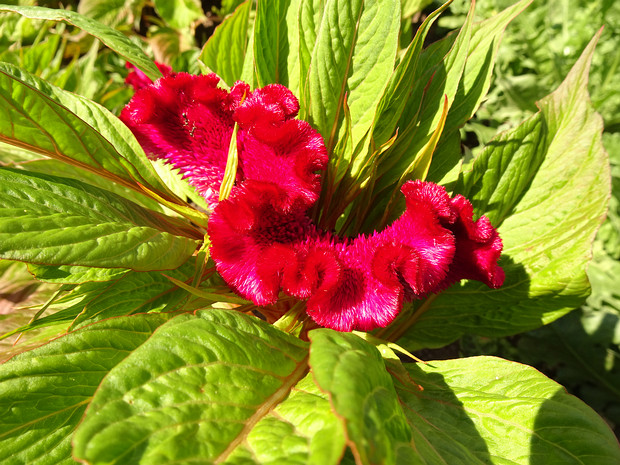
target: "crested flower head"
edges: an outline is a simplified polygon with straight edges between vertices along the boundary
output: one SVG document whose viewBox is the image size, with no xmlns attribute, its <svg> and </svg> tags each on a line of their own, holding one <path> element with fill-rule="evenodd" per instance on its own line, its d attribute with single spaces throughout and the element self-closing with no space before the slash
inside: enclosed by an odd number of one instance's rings
<svg viewBox="0 0 620 465">
<path fill-rule="evenodd" d="M 211 242 L 211 255 L 221 276 L 237 293 L 259 305 L 273 304 L 283 295 L 306 300 L 306 312 L 320 325 L 342 331 L 369 330 L 388 325 L 396 316 L 404 303 L 441 290 L 462 279 L 477 279 L 494 288 L 503 284 L 503 271 L 497 264 L 502 248 L 501 238 L 485 216 L 474 222 L 472 204 L 462 196 L 451 198 L 443 187 L 429 182 L 409 181 L 401 188 L 407 206 L 402 215 L 384 230 L 355 237 L 341 237 L 316 227 L 308 213 L 318 200 L 321 188 L 319 172 L 325 169 L 328 161 L 322 137 L 306 122 L 296 118 L 299 108 L 298 100 L 282 85 L 271 85 L 252 91 L 246 83 L 238 82 L 228 91 L 218 87 L 219 79 L 214 74 L 199 76 L 178 73 L 161 78 L 154 84 L 138 90 L 121 115 L 150 157 L 162 159 L 174 166 L 205 197 L 212 208 L 208 231 Z M 219 201 L 218 195 L 226 166 L 231 138 L 236 124 L 237 130 L 238 167 L 234 186 L 228 199 Z"/>
<path fill-rule="evenodd" d="M 320 192 L 320 176 L 315 171 L 326 169 L 327 155 L 321 136 L 307 123 L 295 118 L 299 109 L 297 100 L 288 89 L 280 85 L 272 85 L 251 92 L 247 84 L 238 81 L 229 92 L 218 87 L 219 79 L 215 74 L 200 76 L 179 73 L 161 78 L 153 85 L 137 91 L 134 97 L 121 113 L 121 119 L 127 124 L 150 157 L 163 159 L 178 169 L 208 202 L 212 208 L 218 203 L 218 196 L 226 165 L 231 138 L 235 124 L 238 124 L 237 142 L 239 163 L 236 180 L 237 187 L 248 180 L 264 182 L 280 186 L 281 201 L 290 206 L 298 202 L 310 207 L 317 200 Z"/>
</svg>

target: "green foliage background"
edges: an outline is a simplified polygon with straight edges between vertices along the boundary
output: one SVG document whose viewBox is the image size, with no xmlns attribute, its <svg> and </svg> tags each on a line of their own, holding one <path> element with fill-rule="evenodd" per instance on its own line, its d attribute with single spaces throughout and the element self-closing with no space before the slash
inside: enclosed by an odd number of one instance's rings
<svg viewBox="0 0 620 465">
<path fill-rule="evenodd" d="M 620 239 L 620 3 L 613 0 L 535 0 L 507 29 L 499 52 L 492 85 L 485 101 L 473 119 L 461 131 L 466 149 L 475 153 L 500 130 L 505 130 L 537 111 L 535 102 L 546 94 L 548 89 L 557 87 L 593 34 L 600 28 L 604 28 L 594 56 L 590 73 L 589 90 L 593 104 L 605 121 L 603 142 L 610 157 L 612 178 L 612 191 L 607 218 L 599 231 L 594 247 L 594 259 L 587 272 L 593 289 L 586 305 L 553 323 L 531 332 L 509 339 L 494 339 L 466 336 L 457 346 L 462 355 L 493 354 L 535 366 L 559 382 L 602 414 L 619 435 L 620 431 Z M 482 18 L 489 17 L 511 4 L 509 0 L 479 0 L 476 12 Z M 451 15 L 439 19 L 439 26 L 449 28 L 463 19 L 467 11 L 462 1 L 451 5 Z"/>
</svg>

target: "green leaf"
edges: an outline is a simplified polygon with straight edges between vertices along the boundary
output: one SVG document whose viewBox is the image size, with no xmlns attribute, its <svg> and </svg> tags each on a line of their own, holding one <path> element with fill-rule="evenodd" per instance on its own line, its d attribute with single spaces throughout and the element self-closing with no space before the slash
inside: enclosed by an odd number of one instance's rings
<svg viewBox="0 0 620 465">
<path fill-rule="evenodd" d="M 152 163 L 158 175 L 170 190 L 179 198 L 188 198 L 193 203 L 192 207 L 196 210 L 208 211 L 209 207 L 204 197 L 199 194 L 194 186 L 190 185 L 187 178 L 184 178 L 180 171 L 162 159 L 152 160 Z M 147 204 L 147 208 L 159 210 Z M 161 205 L 157 204 L 160 209 Z"/>
<path fill-rule="evenodd" d="M 74 437 L 74 453 L 77 459 L 95 463 L 153 463 L 161 461 L 217 463 L 226 460 L 237 447 L 250 439 L 250 434 L 259 421 L 286 398 L 292 388 L 304 377 L 307 370 L 307 343 L 279 331 L 261 320 L 232 311 L 208 310 L 193 315 L 180 315 L 162 327 L 145 343 L 111 371 L 99 387 L 83 420 Z"/>
<path fill-rule="evenodd" d="M 412 163 L 428 143 L 439 126 L 444 113 L 446 97 L 449 110 L 454 101 L 467 57 L 474 13 L 474 3 L 472 3 L 465 23 L 460 30 L 426 48 L 419 57 L 412 80 L 412 88 L 406 89 L 409 93 L 405 104 L 400 110 L 397 127 L 398 135 L 393 143 L 382 155 L 376 167 L 378 180 L 373 189 L 371 202 L 373 206 L 365 220 L 362 230 L 373 231 L 380 222 L 383 227 L 389 220 L 393 220 L 403 210 L 404 200 L 397 192 L 396 200 L 390 208 L 385 207 L 392 198 L 397 184 Z M 383 129 L 383 138 L 390 134 Z"/>
<path fill-rule="evenodd" d="M 71 330 L 108 318 L 148 312 L 170 312 L 182 310 L 189 297 L 188 293 L 174 285 L 161 273 L 153 272 L 130 272 L 115 281 L 97 286 L 90 290 L 80 304 L 72 307 L 80 310 L 79 314 L 75 316 L 70 326 Z M 183 268 L 172 273 L 180 279 L 187 279 L 187 264 Z"/>
<path fill-rule="evenodd" d="M 517 16 L 530 4 L 533 0 L 522 0 L 485 21 L 473 25 L 472 32 L 463 73 L 456 93 L 454 102 L 450 109 L 442 138 L 443 140 L 451 138 L 476 112 L 489 89 L 495 63 L 504 31 L 510 22 Z M 439 147 L 434 156 L 434 162 L 438 167 L 431 166 L 430 176 L 426 179 L 436 182 L 449 182 L 456 179 L 453 172 L 453 179 L 445 177 L 455 165 L 459 163 L 462 151 L 453 149 L 449 143 L 442 146 L 441 141 Z"/>
<path fill-rule="evenodd" d="M 298 17 L 299 45 L 299 87 L 300 117 L 305 120 L 309 119 L 310 106 L 309 85 L 309 77 L 310 65 L 325 7 L 326 0 L 301 0 L 300 4 Z"/>
<path fill-rule="evenodd" d="M 197 20 L 204 17 L 204 13 L 201 4 L 200 0 L 153 0 L 155 9 L 162 19 L 171 26 L 176 29 L 183 29 L 188 28 Z"/>
<path fill-rule="evenodd" d="M 246 441 L 238 447 L 224 464 L 276 464 L 299 465 L 311 464 L 320 465 L 338 465 L 345 449 L 345 436 L 343 426 L 332 410 L 327 395 L 320 391 L 309 374 L 293 388 L 288 398 L 262 419 L 256 425 L 248 435 Z"/>
<path fill-rule="evenodd" d="M 220 188 L 218 201 L 222 201 L 228 198 L 233 187 L 237 176 L 238 160 L 237 134 L 239 128 L 238 123 L 235 122 L 233 131 L 229 145 L 225 170 Z"/>
<path fill-rule="evenodd" d="M 89 100 L 58 88 L 38 78 L 8 64 L 0 64 L 0 106 L 5 116 L 0 121 L 0 140 L 7 143 L 87 169 L 132 189 L 144 193 L 147 188 L 174 199 L 159 178 L 132 133 L 122 122 L 103 107 Z"/>
<path fill-rule="evenodd" d="M 416 76 L 421 74 L 418 70 L 423 44 L 431 27 L 442 12 L 451 4 L 451 0 L 445 3 L 426 18 L 418 30 L 414 38 L 394 71 L 378 105 L 373 123 L 372 136 L 374 146 L 378 147 L 386 143 L 392 136 L 408 101 L 409 96 L 416 84 Z"/>
<path fill-rule="evenodd" d="M 96 37 L 110 48 L 140 69 L 151 79 L 155 80 L 161 76 L 161 74 L 151 59 L 148 58 L 140 48 L 127 37 L 110 27 L 100 23 L 92 19 L 71 11 L 59 9 L 51 9 L 33 6 L 22 6 L 0 5 L 0 11 L 8 11 L 17 13 L 29 18 L 56 21 L 63 21 L 73 25 Z"/>
<path fill-rule="evenodd" d="M 80 284 L 86 282 L 100 282 L 109 281 L 118 278 L 130 270 L 119 268 L 98 268 L 75 266 L 54 266 L 38 265 L 30 263 L 28 267 L 29 272 L 39 281 L 54 283 Z"/>
<path fill-rule="evenodd" d="M 396 464 L 415 453 L 411 430 L 399 402 L 392 380 L 387 372 L 379 351 L 372 345 L 351 333 L 341 333 L 326 329 L 318 329 L 309 333 L 310 343 L 310 365 L 315 379 L 319 387 L 328 394 L 336 414 L 343 419 L 351 446 L 359 464 Z"/>
<path fill-rule="evenodd" d="M 410 379 L 394 376 L 394 385 L 413 432 L 413 441 L 421 458 L 417 463 L 461 465 L 496 463 L 506 465 L 565 465 L 569 464 L 608 465 L 620 463 L 620 451 L 617 440 L 605 422 L 585 404 L 569 394 L 560 386 L 531 367 L 491 357 L 475 357 L 464 359 L 428 362 L 428 364 L 406 364 Z"/>
<path fill-rule="evenodd" d="M 521 0 L 498 14 L 485 21 L 473 25 L 464 70 L 458 86 L 453 105 L 451 106 L 446 125 L 445 135 L 448 135 L 466 123 L 476 111 L 489 90 L 495 62 L 504 31 L 510 22 L 522 12 L 534 0 Z"/>
<path fill-rule="evenodd" d="M 372 123 L 377 105 L 393 71 L 397 48 L 400 23 L 400 1 L 394 0 L 385 1 L 369 0 L 342 1 L 332 0 L 326 2 L 321 24 L 318 32 L 310 66 L 309 90 L 311 103 L 310 114 L 314 125 L 324 137 L 329 153 L 336 146 L 343 132 L 343 106 L 346 99 L 351 115 L 351 137 L 350 150 L 354 149 L 367 133 Z M 352 154 L 346 152 L 338 156 L 349 162 Z M 340 160 L 329 160 L 335 165 Z"/>
<path fill-rule="evenodd" d="M 591 258 L 591 245 L 597 230 L 604 217 L 610 189 L 608 159 L 601 143 L 602 119 L 593 110 L 587 94 L 587 80 L 589 65 L 596 41 L 596 37 L 590 44 L 563 84 L 553 93 L 540 102 L 541 111 L 518 127 L 492 141 L 465 174 L 457 192 L 473 199 L 477 214 L 488 213 L 498 228 L 504 244 L 504 253 L 500 262 L 507 275 L 502 288 L 491 290 L 479 283 L 469 282 L 454 286 L 417 309 L 419 319 L 402 343 L 409 348 L 444 345 L 467 333 L 489 336 L 509 335 L 538 327 L 554 320 L 583 303 L 591 289 L 584 269 Z"/>
<path fill-rule="evenodd" d="M 462 176 L 455 189 L 464 195 L 471 201 L 477 216 L 485 214 L 494 226 L 500 226 L 506 218 L 511 216 L 523 195 L 528 189 L 533 179 L 539 171 L 543 162 L 546 158 L 549 145 L 549 133 L 545 120 L 541 114 L 537 113 L 512 130 L 500 134 L 487 144 L 475 162 Z"/>
<path fill-rule="evenodd" d="M 299 34 L 297 16 L 301 0 L 278 0 L 276 1 L 258 1 L 254 29 L 254 65 L 257 82 L 259 87 L 274 83 L 280 83 L 290 88 L 293 93 L 298 94 L 299 84 L 297 67 L 299 66 L 298 51 Z M 289 85 L 292 80 L 293 86 Z"/>
<path fill-rule="evenodd" d="M 46 311 L 47 315 L 42 315 L 27 324 L 14 325 L 1 338 L 42 328 L 64 325 L 64 329 L 76 329 L 103 319 L 140 313 L 155 312 L 172 312 L 182 310 L 195 310 L 199 304 L 203 307 L 212 303 L 225 300 L 226 294 L 220 298 L 212 294 L 195 299 L 184 288 L 180 288 L 172 279 L 183 282 L 191 280 L 202 263 L 193 257 L 179 268 L 162 273 L 158 272 L 136 272 L 119 269 L 123 274 L 112 276 L 113 269 L 86 268 L 99 279 L 107 277 L 108 281 L 84 281 L 88 274 L 83 275 L 79 274 L 62 277 L 55 280 L 62 282 L 75 277 L 75 281 L 82 279 L 82 283 L 55 301 Z M 65 270 L 73 271 L 81 267 L 57 267 L 56 275 Z M 109 275 L 104 275 L 104 271 L 110 271 Z M 51 269 L 55 267 L 41 267 Z"/>
<path fill-rule="evenodd" d="M 394 144 L 386 154 L 386 159 L 393 156 L 394 160 L 386 160 L 386 167 L 382 168 L 380 172 L 386 171 L 390 177 L 400 177 L 409 160 L 416 155 L 419 149 L 425 145 L 432 136 L 442 117 L 444 101 L 447 95 L 449 110 L 457 97 L 457 91 L 460 84 L 467 59 L 471 37 L 474 12 L 474 3 L 472 3 L 466 21 L 460 30 L 433 44 L 422 52 L 413 78 L 415 83 L 398 122 L 399 136 Z M 404 156 L 404 160 L 400 160 L 400 156 Z"/>
<path fill-rule="evenodd" d="M 0 366 L 0 461 L 2 465 L 25 463 L 37 465 L 60 464 L 75 464 L 72 458 L 71 437 L 85 410 L 104 376 L 130 353 L 146 341 L 156 328 L 170 318 L 166 315 L 152 314 L 108 320 L 69 334 L 34 350 L 17 355 Z"/>
<path fill-rule="evenodd" d="M 248 40 L 249 16 L 252 4 L 252 0 L 247 0 L 235 10 L 233 15 L 225 19 L 215 30 L 213 34 L 205 44 L 201 52 L 199 59 L 225 81 L 228 86 L 232 86 L 241 77 Z"/>
<path fill-rule="evenodd" d="M 85 170 L 76 165 L 70 165 L 62 161 L 41 156 L 32 152 L 23 151 L 23 153 L 33 157 L 31 161 L 24 163 L 19 160 L 17 151 L 21 149 L 14 146 L 3 144 L 6 147 L 13 147 L 16 149 L 7 153 L 7 162 L 4 166 L 53 176 L 73 178 L 116 194 L 151 210 L 159 212 L 165 211 L 161 204 L 137 191 L 128 188 L 109 179 L 96 174 L 95 172 Z M 158 175 L 168 184 L 171 177 L 165 178 L 158 170 Z M 155 161 L 153 164 L 159 170 L 159 165 L 163 163 Z M 187 195 L 184 191 L 183 194 Z"/>
<path fill-rule="evenodd" d="M 241 73 L 241 80 L 249 84 L 252 89 L 257 87 L 255 71 L 254 50 L 254 21 L 250 20 L 250 28 L 249 37 L 247 45 Z"/>
<path fill-rule="evenodd" d="M 411 20 L 411 17 L 416 13 L 420 12 L 430 4 L 432 3 L 432 0 L 401 0 L 402 18 Z"/>
<path fill-rule="evenodd" d="M 605 416 L 613 424 L 618 425 L 618 413 L 620 406 L 620 366 L 615 362 L 620 356 L 620 311 L 607 307 L 592 309 L 586 307 L 570 313 L 549 325 L 522 335 L 518 342 L 519 355 L 527 362 L 551 370 L 555 379 L 569 390 Z"/>
<path fill-rule="evenodd" d="M 221 8 L 212 7 L 212 10 L 217 13 L 217 15 L 221 17 L 225 17 L 233 13 L 235 9 L 243 3 L 243 0 L 221 0 Z"/>
<path fill-rule="evenodd" d="M 163 215 L 145 209 L 116 195 L 74 180 L 12 170 L 0 168 L 0 190 L 3 200 L 0 210 L 0 254 L 2 258 L 48 265 L 68 265 L 127 268 L 144 271 L 177 268 L 190 257 L 198 245 L 197 240 L 168 233 L 165 228 L 180 233 Z"/>
</svg>

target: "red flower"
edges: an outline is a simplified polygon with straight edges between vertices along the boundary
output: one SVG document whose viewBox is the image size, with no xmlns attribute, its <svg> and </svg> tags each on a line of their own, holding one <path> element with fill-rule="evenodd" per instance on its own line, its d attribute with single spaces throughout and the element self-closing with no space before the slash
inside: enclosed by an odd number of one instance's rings
<svg viewBox="0 0 620 465">
<path fill-rule="evenodd" d="M 165 159 L 179 170 L 209 202 L 213 209 L 208 223 L 212 257 L 221 276 L 238 293 L 258 305 L 274 304 L 281 293 L 307 301 L 307 313 L 320 325 L 343 331 L 356 329 L 369 330 L 389 324 L 399 312 L 403 303 L 443 289 L 461 279 L 476 279 L 496 288 L 503 283 L 503 270 L 496 264 L 503 246 L 498 235 L 485 216 L 474 222 L 472 205 L 462 196 L 450 198 L 443 187 L 422 181 L 408 182 L 401 188 L 406 200 L 406 209 L 402 216 L 383 231 L 351 238 L 341 238 L 317 228 L 306 215 L 320 195 L 320 175 L 315 173 L 326 168 L 327 155 L 321 136 L 305 122 L 295 118 L 299 109 L 297 99 L 284 86 L 272 85 L 251 92 L 247 84 L 238 81 L 229 92 L 217 87 L 219 80 L 215 75 L 194 76 L 181 73 L 160 78 L 155 84 L 139 90 L 120 116 L 132 130 L 149 156 Z M 230 142 L 235 124 L 237 125 L 238 168 L 235 185 L 229 198 L 220 202 L 218 195 L 226 164 Z"/>
<path fill-rule="evenodd" d="M 155 84 L 138 91 L 119 116 L 132 130 L 148 155 L 154 158 L 162 158 L 179 170 L 208 202 L 213 208 L 218 202 L 218 196 L 226 165 L 231 137 L 235 123 L 239 125 L 237 140 L 239 162 L 236 182 L 237 186 L 246 180 L 262 181 L 281 185 L 282 202 L 290 204 L 300 201 L 309 207 L 317 200 L 320 192 L 320 176 L 315 171 L 325 169 L 327 156 L 322 137 L 304 121 L 294 119 L 299 108 L 297 101 L 290 91 L 283 86 L 273 85 L 251 92 L 247 84 L 238 81 L 229 92 L 217 87 L 220 79 L 214 74 L 199 76 L 180 73 L 160 78 Z"/>
</svg>

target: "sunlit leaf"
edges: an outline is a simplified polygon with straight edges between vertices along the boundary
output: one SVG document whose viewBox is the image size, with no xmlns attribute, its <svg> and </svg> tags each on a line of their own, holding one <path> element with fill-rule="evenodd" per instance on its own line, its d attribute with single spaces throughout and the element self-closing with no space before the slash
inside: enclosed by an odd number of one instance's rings
<svg viewBox="0 0 620 465">
<path fill-rule="evenodd" d="M 237 447 L 250 439 L 250 434 L 259 421 L 288 396 L 289 392 L 305 375 L 307 368 L 307 344 L 274 328 L 263 321 L 233 311 L 207 310 L 195 315 L 181 315 L 160 328 L 151 338 L 109 373 L 101 384 L 87 412 L 74 437 L 74 454 L 78 459 L 96 463 L 122 462 L 129 463 L 154 463 L 165 457 L 167 461 L 186 463 L 201 461 L 208 463 L 225 461 Z"/>
<path fill-rule="evenodd" d="M 506 465 L 563 465 L 567 464 L 610 465 L 620 462 L 620 446 L 606 423 L 590 408 L 574 397 L 566 393 L 563 388 L 531 367 L 491 357 L 474 357 L 464 359 L 429 362 L 425 364 L 405 364 L 410 378 L 394 377 L 394 384 L 404 411 L 413 431 L 413 441 L 422 460 L 413 463 L 464 465 L 490 463 Z"/>
<path fill-rule="evenodd" d="M 205 16 L 199 0 L 154 0 L 153 3 L 156 10 L 161 17 L 163 19 L 171 26 L 176 29 L 189 28 L 193 22 Z"/>
<path fill-rule="evenodd" d="M 191 256 L 198 244 L 197 240 L 176 235 L 166 230 L 176 231 L 176 227 L 162 215 L 148 210 L 105 191 L 74 180 L 6 169 L 0 169 L 0 189 L 3 201 L 0 211 L 0 254 L 2 258 L 47 265 L 68 265 L 128 268 L 142 271 L 177 268 Z"/>
<path fill-rule="evenodd" d="M 350 150 L 354 149 L 364 136 L 372 123 L 375 109 L 393 71 L 400 25 L 400 1 L 345 1 L 333 0 L 326 3 L 310 66 L 309 86 L 311 103 L 310 110 L 312 121 L 324 138 L 329 152 L 335 147 L 341 135 L 343 117 L 343 105 L 345 97 L 350 109 L 352 134 Z M 339 154 L 347 161 L 351 155 Z M 333 164 L 339 161 L 331 160 Z"/>
<path fill-rule="evenodd" d="M 412 432 L 404 414 L 390 376 L 386 371 L 384 363 L 378 350 L 372 345 L 352 333 L 341 333 L 326 329 L 319 329 L 311 332 L 310 364 L 319 388 L 328 393 L 335 412 L 343 419 L 351 447 L 360 464 L 386 464 L 407 463 L 407 456 L 412 460 L 415 453 Z"/>
<path fill-rule="evenodd" d="M 170 318 L 166 315 L 150 314 L 109 320 L 80 330 L 35 349 L 16 356 L 0 366 L 0 443 L 0 464 L 28 463 L 38 465 L 61 464 L 74 464 L 72 457 L 71 437 L 92 397 L 104 376 L 130 353 L 146 341 L 157 327 Z"/>
<path fill-rule="evenodd" d="M 233 15 L 227 18 L 215 29 L 214 33 L 205 44 L 199 57 L 202 62 L 219 76 L 231 87 L 241 77 L 248 39 L 249 16 L 252 4 L 252 0 L 247 0 L 235 10 Z"/>
<path fill-rule="evenodd" d="M 85 168 L 140 192 L 142 186 L 150 187 L 162 195 L 167 195 L 167 188 L 158 177 L 143 151 L 129 130 L 122 122 L 103 107 L 87 99 L 65 91 L 19 69 L 6 64 L 0 64 L 0 106 L 5 116 L 0 121 L 0 139 L 4 142 Z"/>
</svg>

